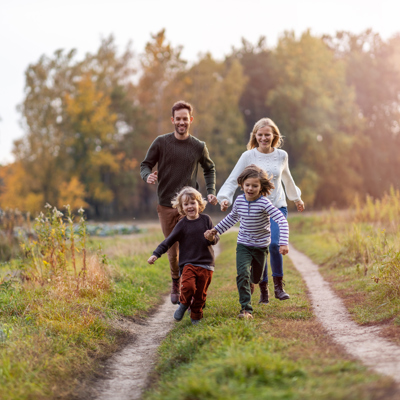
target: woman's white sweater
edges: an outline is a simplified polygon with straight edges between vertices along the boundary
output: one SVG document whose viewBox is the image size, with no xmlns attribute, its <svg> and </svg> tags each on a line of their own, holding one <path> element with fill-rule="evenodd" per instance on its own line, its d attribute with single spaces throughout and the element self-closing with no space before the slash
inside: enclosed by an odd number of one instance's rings
<svg viewBox="0 0 400 400">
<path fill-rule="evenodd" d="M 228 200 L 230 206 L 232 204 L 234 193 L 238 187 L 237 178 L 247 166 L 254 164 L 266 171 L 271 178 L 275 187 L 271 194 L 267 197 L 276 208 L 287 207 L 285 192 L 290 201 L 296 201 L 301 199 L 301 190 L 295 184 L 290 172 L 288 164 L 288 154 L 284 150 L 275 148 L 272 153 L 266 154 L 260 152 L 255 148 L 243 153 L 232 171 L 230 175 L 221 188 L 218 193 L 217 198 L 220 203 L 224 200 Z M 285 189 L 281 186 L 283 181 Z"/>
</svg>

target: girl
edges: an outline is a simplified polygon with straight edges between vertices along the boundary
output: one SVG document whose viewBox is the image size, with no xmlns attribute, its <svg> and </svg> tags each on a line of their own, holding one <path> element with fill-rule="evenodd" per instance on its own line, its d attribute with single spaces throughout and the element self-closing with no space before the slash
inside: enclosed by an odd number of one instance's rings
<svg viewBox="0 0 400 400">
<path fill-rule="evenodd" d="M 191 187 L 184 187 L 172 201 L 172 207 L 176 208 L 180 214 L 185 216 L 177 224 L 169 236 L 157 247 L 152 256 L 148 259 L 148 263 L 152 264 L 175 243 L 179 241 L 179 265 L 181 280 L 181 286 L 180 303 L 179 308 L 174 312 L 174 317 L 177 321 L 181 321 L 185 313 L 189 306 L 191 307 L 191 318 L 192 324 L 198 324 L 203 317 L 203 308 L 206 300 L 207 290 L 212 278 L 215 265 L 213 245 L 217 244 L 219 237 L 215 234 L 210 241 L 203 236 L 205 231 L 211 229 L 213 225 L 210 217 L 205 214 L 201 214 L 204 210 L 207 203 L 198 191 Z"/>
<path fill-rule="evenodd" d="M 221 210 L 225 211 L 232 202 L 233 196 L 237 188 L 237 178 L 244 168 L 251 164 L 254 164 L 266 171 L 270 175 L 272 175 L 272 181 L 275 187 L 271 192 L 268 197 L 272 204 L 281 211 L 285 218 L 287 217 L 287 206 L 285 192 L 288 198 L 295 203 L 298 211 L 302 212 L 305 208 L 301 196 L 301 191 L 295 184 L 291 175 L 288 164 L 288 155 L 284 150 L 278 149 L 282 144 L 282 138 L 279 130 L 275 123 L 269 118 L 264 118 L 255 123 L 247 148 L 249 150 L 243 153 L 230 175 L 218 193 L 217 198 L 221 205 Z M 283 261 L 282 256 L 279 251 L 280 232 L 279 227 L 274 221 L 271 221 L 271 243 L 269 247 L 270 255 L 270 260 L 275 292 L 275 297 L 282 301 L 290 298 L 283 288 Z M 260 285 L 260 299 L 259 303 L 267 304 L 269 302 L 268 283 L 268 272 L 266 263 L 263 279 Z"/>
<path fill-rule="evenodd" d="M 240 225 L 237 243 L 236 257 L 237 267 L 237 285 L 239 293 L 239 300 L 241 307 L 239 318 L 251 319 L 253 309 L 251 305 L 251 283 L 259 283 L 262 278 L 270 241 L 270 216 L 278 225 L 280 230 L 279 253 L 283 255 L 287 254 L 289 250 L 288 245 L 289 230 L 287 221 L 283 215 L 265 196 L 269 195 L 274 187 L 266 172 L 255 165 L 250 165 L 238 176 L 237 183 L 245 193 L 237 197 L 230 214 L 212 229 L 204 233 L 207 240 L 213 240 L 215 235 L 223 233 L 240 221 Z"/>
</svg>

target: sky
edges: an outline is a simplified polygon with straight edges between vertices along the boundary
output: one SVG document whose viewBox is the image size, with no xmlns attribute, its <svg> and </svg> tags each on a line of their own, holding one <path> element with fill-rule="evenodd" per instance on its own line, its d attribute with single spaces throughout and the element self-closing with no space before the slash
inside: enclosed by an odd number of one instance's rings
<svg viewBox="0 0 400 400">
<path fill-rule="evenodd" d="M 309 28 L 314 35 L 333 34 L 340 29 L 359 33 L 370 27 L 385 39 L 400 31 L 400 0 L 203 0 L 68 0 L 0 0 L 0 164 L 5 164 L 13 161 L 13 141 L 23 136 L 25 132 L 21 125 L 21 117 L 16 108 L 24 99 L 24 72 L 30 63 L 36 63 L 42 54 L 50 56 L 58 49 L 78 49 L 78 59 L 88 52 L 96 52 L 102 38 L 113 34 L 121 52 L 131 40 L 136 54 L 142 53 L 146 44 L 154 34 L 165 28 L 167 40 L 174 46 L 183 45 L 182 57 L 190 62 L 196 61 L 199 54 L 209 52 L 217 59 L 222 59 L 235 47 L 240 47 L 242 37 L 255 44 L 261 36 L 266 36 L 268 47 L 274 47 L 283 31 L 292 30 L 298 35 Z"/>
</svg>

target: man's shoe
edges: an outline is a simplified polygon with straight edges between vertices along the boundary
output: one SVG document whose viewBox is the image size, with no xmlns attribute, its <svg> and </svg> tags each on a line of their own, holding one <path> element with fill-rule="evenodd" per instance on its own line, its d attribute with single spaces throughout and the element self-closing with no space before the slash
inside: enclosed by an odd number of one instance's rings
<svg viewBox="0 0 400 400">
<path fill-rule="evenodd" d="M 259 284 L 260 292 L 260 297 L 259 304 L 268 304 L 269 302 L 269 295 L 268 286 L 267 282 L 262 282 Z"/>
<path fill-rule="evenodd" d="M 171 299 L 172 304 L 177 304 L 179 303 L 180 291 L 180 278 L 176 280 L 172 279 Z"/>
<path fill-rule="evenodd" d="M 192 325 L 196 325 L 200 323 L 201 321 L 202 320 L 197 320 L 191 319 L 191 321 Z"/>
<path fill-rule="evenodd" d="M 289 293 L 288 295 L 283 288 L 284 284 L 283 279 L 282 277 L 273 277 L 274 284 L 275 298 L 282 300 L 290 299 Z"/>
<path fill-rule="evenodd" d="M 238 318 L 242 319 L 246 319 L 248 320 L 253 319 L 253 317 L 251 313 L 246 310 L 241 310 L 238 316 Z"/>
<path fill-rule="evenodd" d="M 178 321 L 181 321 L 183 318 L 186 311 L 188 307 L 182 304 L 180 304 L 178 308 L 175 312 L 174 315 L 174 319 Z"/>
<path fill-rule="evenodd" d="M 255 288 L 255 287 L 254 283 L 250 283 L 250 287 L 251 295 L 253 295 Z"/>
</svg>

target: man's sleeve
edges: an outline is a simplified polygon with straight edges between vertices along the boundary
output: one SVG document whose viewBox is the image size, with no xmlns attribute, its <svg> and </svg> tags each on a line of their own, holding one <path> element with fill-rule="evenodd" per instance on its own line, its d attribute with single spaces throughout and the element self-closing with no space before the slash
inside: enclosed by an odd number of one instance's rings
<svg viewBox="0 0 400 400">
<path fill-rule="evenodd" d="M 143 180 L 146 182 L 148 177 L 152 172 L 153 167 L 156 165 L 159 159 L 159 142 L 158 138 L 156 138 L 151 145 L 148 150 L 144 160 L 142 162 L 140 166 L 140 174 Z"/>
<path fill-rule="evenodd" d="M 216 193 L 216 176 L 215 165 L 213 161 L 211 159 L 205 143 L 204 146 L 203 153 L 199 161 L 202 168 L 203 168 L 203 172 L 205 180 L 207 192 L 207 194 L 211 194 L 215 195 Z"/>
</svg>

